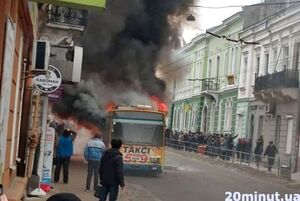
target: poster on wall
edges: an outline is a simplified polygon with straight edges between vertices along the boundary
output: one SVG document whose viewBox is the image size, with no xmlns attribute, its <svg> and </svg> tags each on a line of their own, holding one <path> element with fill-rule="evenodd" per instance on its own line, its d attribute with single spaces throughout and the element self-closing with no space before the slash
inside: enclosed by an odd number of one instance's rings
<svg viewBox="0 0 300 201">
<path fill-rule="evenodd" d="M 5 158 L 6 142 L 8 125 L 9 117 L 10 102 L 12 79 L 13 63 L 15 44 L 16 30 L 15 25 L 10 17 L 8 17 L 6 21 L 5 37 L 4 52 L 3 64 L 1 88 L 0 101 L 0 163 L 4 163 Z"/>
<path fill-rule="evenodd" d="M 55 140 L 55 129 L 47 126 L 47 129 L 45 137 L 44 146 L 44 157 L 42 171 L 42 183 L 45 184 L 50 184 L 51 182 L 52 171 L 53 161 L 54 144 Z"/>
</svg>

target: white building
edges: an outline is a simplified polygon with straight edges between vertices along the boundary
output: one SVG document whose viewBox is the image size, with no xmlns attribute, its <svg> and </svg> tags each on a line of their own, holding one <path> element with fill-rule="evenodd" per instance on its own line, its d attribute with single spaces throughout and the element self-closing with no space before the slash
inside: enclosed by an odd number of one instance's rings
<svg viewBox="0 0 300 201">
<path fill-rule="evenodd" d="M 265 140 L 264 149 L 269 141 L 273 141 L 280 153 L 281 161 L 288 164 L 290 158 L 294 167 L 296 167 L 296 158 L 300 156 L 299 147 L 299 126 L 300 107 L 299 96 L 300 92 L 299 88 L 300 36 L 300 5 L 294 5 L 288 9 L 280 12 L 254 25 L 248 27 L 240 34 L 240 38 L 248 42 L 257 42 L 257 45 L 249 44 L 243 44 L 242 52 L 238 100 L 239 100 L 237 112 L 237 124 L 240 130 L 245 130 L 244 137 L 257 139 L 261 134 Z"/>
</svg>

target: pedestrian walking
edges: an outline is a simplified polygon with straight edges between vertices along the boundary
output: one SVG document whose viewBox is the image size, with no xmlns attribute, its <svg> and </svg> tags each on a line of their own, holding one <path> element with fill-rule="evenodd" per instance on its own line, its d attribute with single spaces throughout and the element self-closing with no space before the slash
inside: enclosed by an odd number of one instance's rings
<svg viewBox="0 0 300 201">
<path fill-rule="evenodd" d="M 125 185 L 124 181 L 123 166 L 123 160 L 122 155 L 120 151 L 120 149 L 122 145 L 122 141 L 118 139 L 112 139 L 111 144 L 112 148 L 106 151 L 101 159 L 99 174 L 100 174 L 100 183 L 102 186 L 100 192 L 100 197 L 99 201 L 106 201 L 107 196 L 109 195 L 109 201 L 116 201 L 118 196 L 119 189 L 119 185 L 123 191 Z"/>
<path fill-rule="evenodd" d="M 56 153 L 56 165 L 54 173 L 54 181 L 56 184 L 59 180 L 61 168 L 63 167 L 63 181 L 66 185 L 68 183 L 69 167 L 70 160 L 72 155 L 73 155 L 73 142 L 75 139 L 77 134 L 69 129 L 65 129 L 63 133 L 59 138 L 57 142 Z"/>
<path fill-rule="evenodd" d="M 264 156 L 267 156 L 268 158 L 268 172 L 271 172 L 271 170 L 274 164 L 275 159 L 275 155 L 279 152 L 278 151 L 276 147 L 273 143 L 273 141 L 270 141 L 268 146 L 267 147 L 265 151 Z"/>
<path fill-rule="evenodd" d="M 75 195 L 72 193 L 60 193 L 53 195 L 45 201 L 81 201 L 81 199 L 80 199 Z"/>
<path fill-rule="evenodd" d="M 99 179 L 98 175 L 100 166 L 100 161 L 104 153 L 106 148 L 104 143 L 102 142 L 100 133 L 96 133 L 92 139 L 86 144 L 84 151 L 84 157 L 85 159 L 88 163 L 87 175 L 86 182 L 86 187 L 85 191 L 89 191 L 90 190 L 91 180 L 93 176 L 94 178 L 94 191 L 98 185 Z"/>
<path fill-rule="evenodd" d="M 261 161 L 261 157 L 263 152 L 263 145 L 264 143 L 263 138 L 261 135 L 256 141 L 256 146 L 254 150 L 255 158 L 256 166 L 258 169 Z"/>
<path fill-rule="evenodd" d="M 5 194 L 4 193 L 3 186 L 4 185 L 0 184 L 0 201 L 8 201 L 8 200 Z"/>
</svg>

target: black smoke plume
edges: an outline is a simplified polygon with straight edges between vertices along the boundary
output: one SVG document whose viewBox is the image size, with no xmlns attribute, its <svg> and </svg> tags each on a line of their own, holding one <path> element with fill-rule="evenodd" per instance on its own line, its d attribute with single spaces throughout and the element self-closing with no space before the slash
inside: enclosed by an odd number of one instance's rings
<svg viewBox="0 0 300 201">
<path fill-rule="evenodd" d="M 80 118 L 83 114 L 83 111 L 90 111 L 89 102 L 85 99 L 88 97 L 94 109 L 95 103 L 99 108 L 91 111 L 101 114 L 104 107 L 103 103 L 113 101 L 118 104 L 129 102 L 137 96 L 129 97 L 127 95 L 133 92 L 142 96 L 155 96 L 165 100 L 165 94 L 166 86 L 164 82 L 155 76 L 155 68 L 159 63 L 160 56 L 163 49 L 166 56 L 166 50 L 170 51 L 178 46 L 180 37 L 182 30 L 180 20 L 186 20 L 183 16 L 187 16 L 189 10 L 188 5 L 192 4 L 194 0 L 107 0 L 106 11 L 92 10 L 89 11 L 89 21 L 84 34 L 81 40 L 84 49 L 83 72 L 83 79 L 95 82 L 93 89 L 90 85 L 81 84 L 78 88 L 74 86 L 67 88 L 63 102 L 53 108 L 55 112 L 80 113 Z M 83 97 L 79 94 L 85 94 Z M 106 101 L 102 100 L 107 97 Z"/>
</svg>

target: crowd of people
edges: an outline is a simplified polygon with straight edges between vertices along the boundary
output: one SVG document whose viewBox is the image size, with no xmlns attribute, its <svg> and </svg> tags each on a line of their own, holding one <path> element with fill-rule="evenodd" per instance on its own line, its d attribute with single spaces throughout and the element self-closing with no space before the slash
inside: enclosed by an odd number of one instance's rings
<svg viewBox="0 0 300 201">
<path fill-rule="evenodd" d="M 166 141 L 167 145 L 177 149 L 183 149 L 189 151 L 199 152 L 199 146 L 205 147 L 204 154 L 211 157 L 218 157 L 224 160 L 230 160 L 231 157 L 235 157 L 242 162 L 246 162 L 248 163 L 252 160 L 254 160 L 258 169 L 264 155 L 268 157 L 268 171 L 271 171 L 273 164 L 274 164 L 275 156 L 278 150 L 271 140 L 264 153 L 264 141 L 262 135 L 257 139 L 255 147 L 253 147 L 252 139 L 238 138 L 237 140 L 238 135 L 227 134 L 213 133 L 204 133 L 199 131 L 193 132 L 174 131 L 170 129 L 166 129 Z"/>
</svg>

